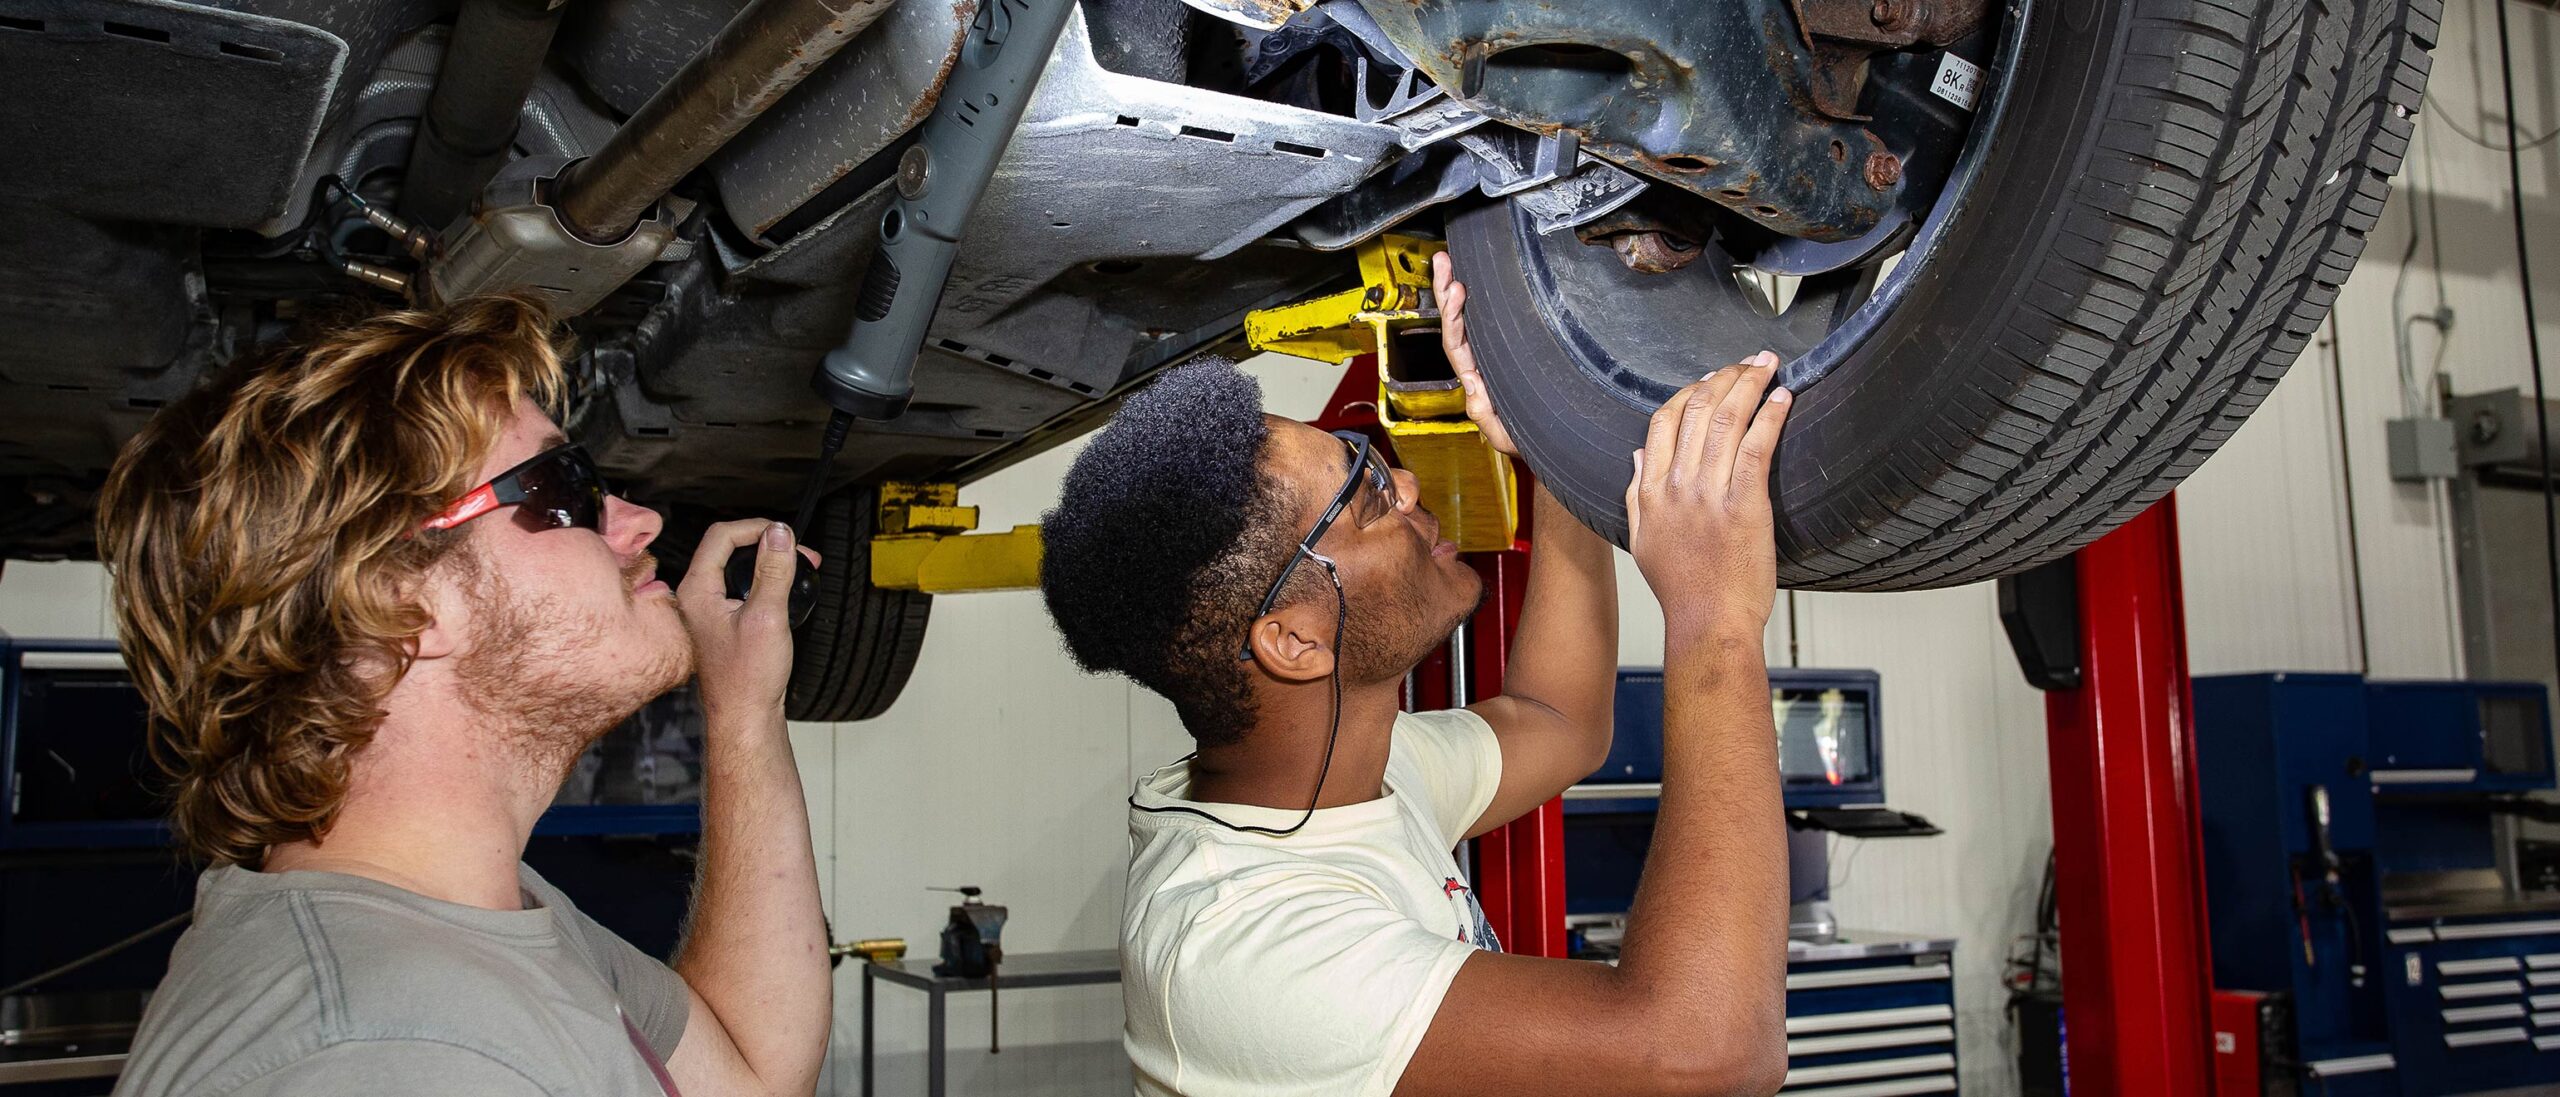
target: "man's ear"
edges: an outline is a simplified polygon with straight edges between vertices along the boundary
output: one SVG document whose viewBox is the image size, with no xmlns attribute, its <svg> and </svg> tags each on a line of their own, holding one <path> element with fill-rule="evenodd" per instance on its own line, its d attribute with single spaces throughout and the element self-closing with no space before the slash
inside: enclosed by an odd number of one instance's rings
<svg viewBox="0 0 2560 1097">
<path fill-rule="evenodd" d="M 1257 664 L 1265 673 L 1285 682 L 1299 683 L 1321 680 L 1335 669 L 1336 655 L 1332 648 L 1334 635 L 1332 614 L 1317 614 L 1309 605 L 1285 607 L 1255 620 L 1248 638 Z"/>
<path fill-rule="evenodd" d="M 405 584 L 402 593 L 428 617 L 425 627 L 409 641 L 411 659 L 417 661 L 429 661 L 444 658 L 453 654 L 470 625 L 472 605 L 458 573 L 462 570 L 460 563 L 448 560 Z"/>
</svg>

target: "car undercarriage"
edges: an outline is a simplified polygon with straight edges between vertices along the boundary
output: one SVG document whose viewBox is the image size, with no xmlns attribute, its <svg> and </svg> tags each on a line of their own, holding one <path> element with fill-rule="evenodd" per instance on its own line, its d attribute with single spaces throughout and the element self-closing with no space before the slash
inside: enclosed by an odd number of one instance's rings
<svg viewBox="0 0 2560 1097">
<path fill-rule="evenodd" d="M 548 7 L 534 0 L 356 4 L 261 0 L 237 10 L 124 0 L 42 0 L 0 29 L 1 91 L 30 104 L 51 88 L 120 86 L 120 97 L 52 97 L 61 114 L 14 122 L 41 160 L 0 189 L 0 376 L 16 427 L 0 457 L 0 551 L 21 558 L 88 554 L 85 502 L 117 445 L 149 411 L 233 352 L 340 298 L 429 298 L 422 263 L 361 213 L 377 207 L 452 243 L 470 217 L 597 151 L 732 20 L 783 24 L 799 5 L 626 0 Z M 1344 250 L 1460 195 L 1515 196 L 1556 227 L 1606 223 L 1628 252 L 1675 264 L 1699 243 L 1623 209 L 1646 185 L 1595 152 L 1603 139 L 1533 132 L 1461 103 L 1401 56 L 1388 30 L 1356 4 L 1231 6 L 1215 14 L 1166 0 L 1090 2 L 1070 24 L 961 250 L 903 417 L 857 430 L 837 467 L 844 482 L 966 479 L 1091 418 L 1099 401 L 1168 363 L 1232 337 L 1247 311 L 1348 281 Z M 870 1 L 833 14 L 851 41 L 745 114 L 745 126 L 650 212 L 665 237 L 626 280 L 592 277 L 553 295 L 582 303 L 576 433 L 638 498 L 738 512 L 782 505 L 824 410 L 803 383 L 815 359 L 843 339 L 879 212 L 978 7 Z M 1498 103 L 1555 98 L 1530 82 L 1585 72 L 1581 56 L 1554 44 L 1498 54 L 1487 91 Z M 1835 122 L 1861 149 L 1842 221 L 1876 225 L 1869 156 L 1901 164 L 1873 132 Z M 1684 184 L 1741 193 L 1747 166 L 1701 173 L 1705 144 L 1662 171 Z M 1813 216 L 1795 201 L 1755 194 L 1755 215 L 1777 223 Z M 721 74 L 749 71 L 755 56 L 734 50 Z M 1916 171 L 1898 194 L 1926 194 Z"/>
<path fill-rule="evenodd" d="M 1800 400 L 1773 478 L 1783 582 L 1800 588 L 1898 590 L 1985 580 L 2065 555 L 2157 500 L 2231 435 L 2308 341 L 2378 215 L 2423 86 L 2435 4 L 2008 0 L 1594 0 L 1083 0 L 959 241 L 902 414 L 857 425 L 835 463 L 827 522 L 851 548 L 867 541 L 882 482 L 964 483 L 1084 431 L 1165 366 L 1238 341 L 1248 312 L 1356 286 L 1351 251 L 1389 231 L 1446 241 L 1478 307 L 1520 319 L 1480 339 L 1487 386 L 1530 465 L 1580 519 L 1623 542 L 1627 457 L 1653 407 L 1701 370 L 1769 348 Z M 892 200 L 930 177 L 922 123 L 979 105 L 945 101 L 954 70 L 1040 0 L 18 0 L 0 12 L 0 557 L 90 558 L 94 496 L 117 449 L 157 409 L 242 351 L 329 315 L 510 289 L 550 299 L 577 343 L 565 424 L 625 494 L 670 513 L 671 551 L 711 519 L 788 511 L 829 411 L 810 378 L 859 315 Z M 843 582 L 820 619 L 911 656 L 926 597 Z"/>
</svg>

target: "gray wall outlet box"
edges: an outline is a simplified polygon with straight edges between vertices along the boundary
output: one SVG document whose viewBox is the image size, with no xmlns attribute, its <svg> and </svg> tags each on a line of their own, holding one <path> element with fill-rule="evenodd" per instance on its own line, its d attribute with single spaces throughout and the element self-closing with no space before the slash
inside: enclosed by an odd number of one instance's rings
<svg viewBox="0 0 2560 1097">
<path fill-rule="evenodd" d="M 2448 418 L 2404 418 L 2387 421 L 2387 441 L 2390 477 L 2395 481 L 2410 483 L 2453 478 L 2459 474 L 2460 462 L 2454 423 Z"/>
</svg>

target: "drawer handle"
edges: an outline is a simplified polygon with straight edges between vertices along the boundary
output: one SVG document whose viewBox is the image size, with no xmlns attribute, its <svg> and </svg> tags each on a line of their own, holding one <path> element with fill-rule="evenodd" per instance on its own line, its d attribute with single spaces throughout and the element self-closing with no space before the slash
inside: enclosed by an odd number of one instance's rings
<svg viewBox="0 0 2560 1097">
<path fill-rule="evenodd" d="M 26 670 L 80 670 L 125 671 L 128 667 L 120 651 L 33 651 L 22 653 L 19 664 Z"/>
<path fill-rule="evenodd" d="M 1938 1053 L 1929 1055 L 1872 1060 L 1794 1068 L 1788 1071 L 1783 1085 L 1795 1086 L 1954 1070 L 1957 1065 L 1952 1054 Z"/>
<path fill-rule="evenodd" d="M 2442 984 L 2439 988 L 2441 999 L 2452 1000 L 2521 995 L 2524 990 L 2523 985 L 2513 980 L 2487 982 Z"/>
<path fill-rule="evenodd" d="M 2503 1028 L 2447 1033 L 2442 1037 L 2446 1046 L 2460 1048 L 2524 1042 L 2529 1039 L 2523 1028 L 2509 1027 Z"/>
<path fill-rule="evenodd" d="M 2442 961 L 2437 964 L 2437 971 L 2444 976 L 2467 976 L 2483 974 L 2515 972 L 2520 966 L 2515 957 L 2493 957 L 2487 958 Z"/>
<path fill-rule="evenodd" d="M 1787 1041 L 1787 1053 L 1789 1057 L 1937 1043 L 1952 1043 L 1956 1036 L 1950 1026 L 1932 1026 L 1919 1028 L 1899 1029 L 1792 1040 Z"/>
<path fill-rule="evenodd" d="M 1787 1017 L 1784 1029 L 1788 1035 L 1952 1021 L 1955 1015 L 1949 1005 L 1931 1005 L 1836 1013 L 1811 1014 Z"/>
<path fill-rule="evenodd" d="M 1786 977 L 1786 990 L 1817 989 L 1925 981 L 1946 980 L 1952 977 L 1951 965 L 1944 963 L 1923 965 L 1867 967 L 1791 974 Z"/>
<path fill-rule="evenodd" d="M 1570 786 L 1562 792 L 1562 798 L 1570 801 L 1620 799 L 1659 799 L 1663 793 L 1663 785 L 1659 782 L 1630 783 L 1619 784 L 1578 784 Z"/>
<path fill-rule="evenodd" d="M 2441 1011 L 2442 1020 L 2449 1024 L 2457 1024 L 2524 1017 L 2526 1013 L 2523 1005 L 2512 1003 L 2455 1008 L 2448 1008 Z"/>
<path fill-rule="evenodd" d="M 1906 1097 L 1910 1095 L 1954 1092 L 1958 1088 L 1952 1075 L 1937 1075 L 1928 1077 L 1890 1080 L 1810 1089 L 1784 1089 L 1779 1092 L 1786 1097 Z"/>
<path fill-rule="evenodd" d="M 2396 1061 L 2393 1055 L 2385 1052 L 2360 1056 L 2352 1056 L 2311 1062 L 2305 1065 L 2314 1078 L 2328 1078 L 2396 1069 Z"/>
<path fill-rule="evenodd" d="M 2560 919 L 2533 919 L 2502 922 L 2469 924 L 2435 927 L 2436 940 L 2448 941 L 2536 935 L 2560 932 Z"/>
</svg>

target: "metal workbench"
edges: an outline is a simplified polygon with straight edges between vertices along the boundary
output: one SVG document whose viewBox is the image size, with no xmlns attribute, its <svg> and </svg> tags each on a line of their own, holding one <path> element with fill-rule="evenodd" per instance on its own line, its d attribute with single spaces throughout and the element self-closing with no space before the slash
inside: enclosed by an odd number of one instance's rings
<svg viewBox="0 0 2560 1097">
<path fill-rule="evenodd" d="M 883 981 L 924 991 L 928 998 L 928 1097 L 944 1097 L 947 1080 L 946 1045 L 946 996 L 952 993 L 988 990 L 988 979 L 935 975 L 935 959 L 913 958 L 886 964 L 863 964 L 861 1092 L 865 1097 L 874 1095 L 875 1025 L 875 984 Z M 1117 983 L 1121 975 L 1117 950 L 1105 949 L 1007 955 L 997 970 L 1002 993 L 1042 988 Z"/>
</svg>

